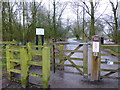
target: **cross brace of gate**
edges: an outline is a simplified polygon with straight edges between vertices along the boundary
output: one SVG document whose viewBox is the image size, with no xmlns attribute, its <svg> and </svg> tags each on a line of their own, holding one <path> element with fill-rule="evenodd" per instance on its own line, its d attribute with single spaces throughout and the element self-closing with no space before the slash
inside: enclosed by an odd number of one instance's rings
<svg viewBox="0 0 120 90">
<path fill-rule="evenodd" d="M 68 66 L 76 68 L 79 72 L 79 74 L 84 76 L 85 74 L 87 78 L 88 72 L 88 47 L 89 43 L 74 43 L 62 42 L 58 42 L 54 43 L 53 41 L 53 69 L 55 73 L 55 67 L 56 69 L 55 64 L 58 65 L 62 66 L 62 69 L 64 69 L 64 66 Z M 67 44 L 78 45 L 74 50 L 64 50 L 64 45 L 69 45 Z M 83 53 L 83 58 L 73 58 L 71 57 L 74 53 L 78 52 Z M 79 66 L 75 64 L 72 60 L 75 60 L 73 59 L 78 60 L 83 60 L 83 66 L 80 66 L 79 64 Z M 60 63 L 57 63 L 55 62 L 56 56 L 59 56 L 60 60 Z M 71 64 L 72 65 L 66 64 L 64 64 L 64 63 L 67 59 Z M 65 55 L 64 52 L 70 52 L 70 54 L 69 55 Z M 83 52 L 82 50 L 77 50 L 81 47 L 83 46 L 84 50 L 83 48 Z M 59 55 L 55 55 L 55 53 L 59 53 Z M 83 68 L 83 72 L 81 69 L 79 68 Z M 62 72 L 67 72 L 68 74 L 68 71 L 64 71 Z M 58 49 L 57 47 L 58 45 Z"/>
</svg>

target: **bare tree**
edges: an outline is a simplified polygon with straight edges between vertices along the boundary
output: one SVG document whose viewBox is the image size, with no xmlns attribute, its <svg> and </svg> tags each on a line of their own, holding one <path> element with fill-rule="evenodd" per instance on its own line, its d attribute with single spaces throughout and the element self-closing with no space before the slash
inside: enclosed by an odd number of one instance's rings
<svg viewBox="0 0 120 90">
<path fill-rule="evenodd" d="M 114 17 L 114 22 L 115 28 L 113 34 L 114 32 L 114 40 L 117 44 L 118 42 L 118 19 L 117 14 L 118 4 L 118 0 L 116 1 L 116 5 L 110 0 L 109 0 L 110 4 L 111 4 Z"/>
<path fill-rule="evenodd" d="M 76 33 L 77 39 L 80 39 L 81 36 L 82 35 L 82 38 L 84 34 L 83 34 L 85 32 L 81 31 L 81 29 L 80 29 L 80 16 L 81 16 L 82 10 L 80 10 L 80 3 L 79 0 L 76 0 L 71 2 L 71 6 L 73 11 L 76 14 L 76 22 L 77 22 L 77 33 Z M 83 30 L 85 29 L 83 28 Z M 75 29 L 76 30 L 76 29 Z M 76 31 L 75 32 L 76 32 Z M 82 33 L 81 32 L 82 32 Z M 81 33 L 81 34 L 80 34 Z"/>
<path fill-rule="evenodd" d="M 58 34 L 57 32 L 58 28 L 62 27 L 61 26 L 61 18 L 64 11 L 67 6 L 68 2 L 64 2 L 64 3 L 59 1 L 53 0 L 53 23 L 54 37 L 55 41 L 57 38 L 56 34 L 57 36 Z"/>
</svg>

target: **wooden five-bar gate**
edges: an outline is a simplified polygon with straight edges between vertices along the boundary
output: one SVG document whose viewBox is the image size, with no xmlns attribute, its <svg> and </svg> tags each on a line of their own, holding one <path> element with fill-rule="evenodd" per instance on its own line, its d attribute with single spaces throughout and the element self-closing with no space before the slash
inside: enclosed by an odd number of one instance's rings
<svg viewBox="0 0 120 90">
<path fill-rule="evenodd" d="M 114 51 L 110 52 L 111 50 L 109 49 L 118 48 L 116 49 L 120 48 L 120 45 L 101 45 L 101 49 L 102 47 L 103 49 L 108 51 L 112 54 L 111 55 L 113 58 L 109 58 L 110 56 L 109 54 L 105 54 L 101 55 L 101 67 L 100 72 L 101 70 L 101 76 L 99 77 L 104 78 L 109 78 L 116 79 L 120 79 L 119 73 L 120 71 L 120 66 L 119 68 L 120 62 L 120 58 L 118 56 L 120 56 L 120 53 L 117 53 L 116 56 L 117 56 L 116 59 L 114 59 L 115 57 L 113 54 L 112 56 L 113 52 Z M 103 73 L 105 74 L 102 74 Z"/>
<path fill-rule="evenodd" d="M 53 59 L 52 64 L 54 72 L 59 71 L 61 71 L 67 73 L 77 74 L 82 75 L 87 78 L 89 77 L 87 76 L 91 76 L 92 77 L 91 80 L 92 81 L 96 80 L 100 80 L 100 78 L 107 78 L 116 79 L 120 79 L 119 75 L 120 69 L 119 65 L 120 63 L 119 58 L 115 60 L 114 61 L 115 56 L 114 58 L 111 58 L 110 57 L 107 52 L 105 55 L 101 49 L 106 50 L 104 49 L 116 48 L 120 48 L 120 45 L 103 45 L 99 44 L 100 49 L 98 53 L 99 53 L 97 57 L 96 55 L 94 59 L 93 56 L 95 54 L 92 54 L 92 57 L 89 56 L 91 64 L 92 65 L 89 64 L 88 66 L 88 45 L 90 45 L 89 43 L 85 43 L 71 42 L 53 42 Z M 67 44 L 68 45 L 73 45 L 71 46 L 76 48 L 74 50 L 70 50 L 66 49 Z M 66 67 L 71 67 L 76 69 L 76 70 L 70 70 L 66 69 Z M 73 53 L 74 55 L 75 53 L 79 53 L 80 54 L 76 57 L 72 57 Z M 88 74 L 88 70 L 90 67 L 91 66 L 91 69 L 89 73 Z M 76 61 L 81 61 L 76 63 L 75 63 Z M 72 71 L 76 71 L 77 70 L 77 71 L 78 72 L 74 72 Z M 110 58 L 110 59 L 107 58 L 107 56 Z M 95 59 L 98 57 L 98 60 Z M 82 50 L 79 48 L 83 48 Z M 93 74 L 95 76 L 92 76 Z M 90 52 L 93 53 L 95 52 Z M 119 56 L 118 54 L 117 56 Z M 112 59 L 114 60 L 111 60 Z M 114 74 L 116 75 L 113 75 Z"/>
<path fill-rule="evenodd" d="M 87 78 L 88 76 L 88 45 L 90 44 L 86 43 L 82 43 L 70 42 L 72 43 L 68 42 L 53 42 L 53 56 L 52 54 L 53 58 L 53 66 L 52 64 L 54 72 L 59 70 L 60 71 L 67 73 L 70 73 L 82 75 Z M 71 67 L 76 69 L 78 71 L 74 72 L 73 72 L 74 70 L 69 71 L 65 70 L 65 67 Z M 73 45 L 71 46 L 76 48 L 73 50 L 69 50 L 64 48 L 68 45 Z M 72 57 L 73 53 L 74 54 L 76 53 L 83 54 L 80 56 L 76 57 Z M 75 63 L 75 61 L 79 61 L 79 63 L 82 63 L 78 65 L 79 64 Z M 83 47 L 83 50 L 79 49 L 82 47 Z M 67 63 L 66 62 L 66 61 L 70 63 L 69 64 Z"/>
</svg>

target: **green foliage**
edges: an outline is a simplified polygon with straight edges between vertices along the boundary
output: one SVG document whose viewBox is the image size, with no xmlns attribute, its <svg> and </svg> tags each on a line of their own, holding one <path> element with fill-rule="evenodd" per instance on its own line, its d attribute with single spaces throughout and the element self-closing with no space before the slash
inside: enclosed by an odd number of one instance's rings
<svg viewBox="0 0 120 90">
<path fill-rule="evenodd" d="M 120 48 L 113 48 L 110 50 L 112 50 L 117 53 L 120 53 Z"/>
<path fill-rule="evenodd" d="M 80 25 L 78 26 L 76 22 L 75 21 L 73 25 L 72 28 L 73 26 L 72 31 L 73 34 L 79 41 L 81 36 L 82 38 L 82 32 L 81 34 L 82 30 L 82 25 L 78 24 Z M 79 29 L 77 28 L 79 27 Z"/>
<path fill-rule="evenodd" d="M 45 39 L 52 39 L 54 36 L 54 30 L 53 26 L 54 26 L 53 22 L 53 18 L 51 14 L 50 14 L 48 10 L 42 6 L 41 5 L 41 1 L 40 3 L 36 2 L 26 2 L 22 3 L 18 2 L 3 2 L 2 7 L 3 5 L 2 12 L 2 22 L 3 40 L 6 41 L 12 41 L 13 39 L 17 41 L 24 42 L 35 42 L 35 34 L 36 28 L 44 28 L 45 30 Z M 61 37 L 65 37 L 66 33 L 65 29 L 62 27 L 62 23 L 58 23 L 58 21 L 57 19 L 56 22 L 56 26 L 57 24 L 56 31 L 56 36 L 57 38 Z M 60 19 L 59 19 L 60 22 L 62 20 Z"/>
</svg>

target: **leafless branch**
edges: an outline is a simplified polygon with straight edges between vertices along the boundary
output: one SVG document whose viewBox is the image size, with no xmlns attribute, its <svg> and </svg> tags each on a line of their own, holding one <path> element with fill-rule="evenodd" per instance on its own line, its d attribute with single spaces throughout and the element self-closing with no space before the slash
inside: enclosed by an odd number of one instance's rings
<svg viewBox="0 0 120 90">
<path fill-rule="evenodd" d="M 59 16 L 58 21 L 61 17 L 63 12 L 67 6 L 67 3 L 65 3 L 63 7 Z"/>
<path fill-rule="evenodd" d="M 108 20 L 102 19 L 113 29 L 114 29 L 112 25 L 111 26 L 110 22 L 106 21 Z"/>
<path fill-rule="evenodd" d="M 101 0 L 97 0 L 99 1 L 95 2 L 95 7 L 94 5 L 95 11 L 97 9 L 98 5 L 99 5 Z"/>
<path fill-rule="evenodd" d="M 36 8 L 37 11 L 42 2 L 42 0 L 41 0 L 39 4 Z"/>
<path fill-rule="evenodd" d="M 117 4 L 115 9 L 117 10 L 118 6 L 118 0 L 117 0 Z"/>
<path fill-rule="evenodd" d="M 109 5 L 110 4 L 108 4 L 103 12 L 103 13 L 99 14 L 101 15 L 99 16 L 98 17 L 95 21 L 95 22 L 100 18 L 107 9 Z"/>
<path fill-rule="evenodd" d="M 91 16 L 89 9 L 89 8 L 86 3 L 82 1 L 85 6 L 87 9 L 88 10 L 85 9 L 87 13 Z"/>
</svg>

